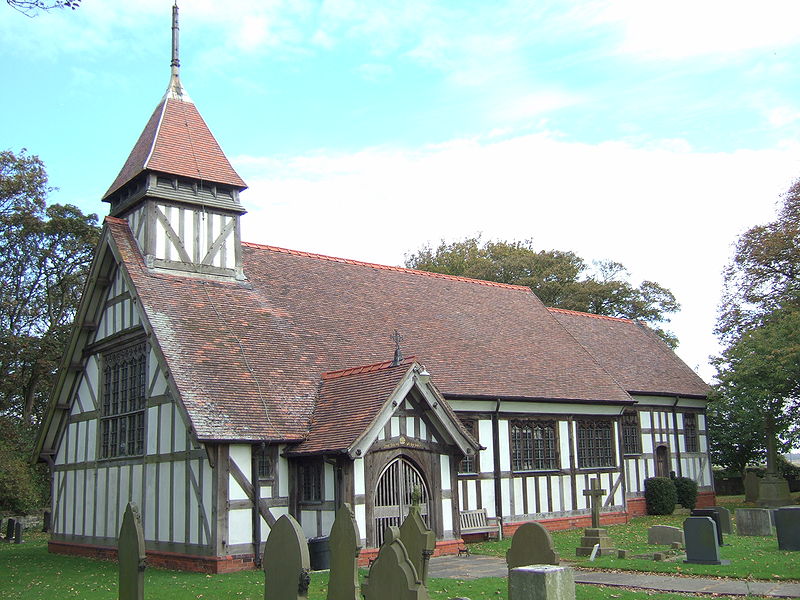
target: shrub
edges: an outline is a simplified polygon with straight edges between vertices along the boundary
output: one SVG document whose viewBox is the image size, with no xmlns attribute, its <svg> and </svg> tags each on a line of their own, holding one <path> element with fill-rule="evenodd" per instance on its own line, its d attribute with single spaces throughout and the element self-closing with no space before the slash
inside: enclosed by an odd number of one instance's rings
<svg viewBox="0 0 800 600">
<path fill-rule="evenodd" d="M 692 479 L 685 477 L 678 477 L 673 480 L 677 499 L 677 503 L 683 507 L 691 510 L 695 508 L 697 500 L 698 490 L 698 483 Z"/>
<path fill-rule="evenodd" d="M 677 495 L 675 485 L 671 479 L 664 477 L 653 477 L 645 480 L 645 496 L 647 513 L 651 515 L 668 515 L 673 513 L 677 500 Z"/>
</svg>

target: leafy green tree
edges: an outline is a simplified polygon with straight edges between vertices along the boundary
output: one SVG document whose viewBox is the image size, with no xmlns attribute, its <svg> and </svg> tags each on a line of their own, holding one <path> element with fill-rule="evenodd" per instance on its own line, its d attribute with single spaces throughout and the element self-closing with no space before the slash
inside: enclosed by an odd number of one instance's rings
<svg viewBox="0 0 800 600">
<path fill-rule="evenodd" d="M 718 463 L 741 470 L 756 457 L 763 457 L 769 446 L 776 443 L 778 451 L 800 438 L 800 180 L 785 194 L 775 222 L 750 228 L 736 242 L 734 257 L 724 273 L 723 298 L 716 332 L 726 348 L 716 362 L 718 380 L 710 418 L 712 452 L 726 461 Z"/>
<path fill-rule="evenodd" d="M 407 267 L 421 270 L 530 287 L 547 306 L 611 316 L 628 318 L 646 322 L 673 348 L 677 346 L 677 339 L 673 334 L 662 329 L 661 325 L 669 322 L 668 315 L 679 310 L 680 306 L 671 292 L 655 282 L 645 281 L 638 287 L 630 284 L 628 271 L 619 263 L 612 261 L 599 261 L 590 266 L 574 252 L 554 250 L 536 250 L 531 240 L 507 242 L 503 241 L 483 243 L 478 236 L 450 243 L 443 242 L 435 249 L 428 246 L 405 258 Z"/>
</svg>

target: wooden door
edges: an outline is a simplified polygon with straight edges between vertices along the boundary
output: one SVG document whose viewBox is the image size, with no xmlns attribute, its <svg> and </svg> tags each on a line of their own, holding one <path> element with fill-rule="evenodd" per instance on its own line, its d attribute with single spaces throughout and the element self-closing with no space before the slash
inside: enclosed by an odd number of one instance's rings
<svg viewBox="0 0 800 600">
<path fill-rule="evenodd" d="M 667 447 L 662 445 L 656 448 L 656 477 L 668 477 L 670 473 L 669 451 Z"/>
<path fill-rule="evenodd" d="M 400 526 L 408 511 L 409 507 L 412 503 L 412 495 L 415 488 L 419 489 L 421 495 L 420 504 L 420 513 L 427 526 L 430 527 L 429 514 L 429 494 L 428 487 L 420 471 L 409 461 L 403 457 L 398 457 L 391 461 L 385 468 L 378 479 L 375 491 L 374 502 L 374 508 L 375 534 L 374 547 L 380 547 L 384 538 L 384 531 L 387 526 Z"/>
</svg>

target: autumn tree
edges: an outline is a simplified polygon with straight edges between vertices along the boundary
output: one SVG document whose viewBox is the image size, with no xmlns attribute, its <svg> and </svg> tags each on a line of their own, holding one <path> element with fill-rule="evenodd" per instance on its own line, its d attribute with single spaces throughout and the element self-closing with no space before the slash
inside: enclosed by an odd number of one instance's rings
<svg viewBox="0 0 800 600">
<path fill-rule="evenodd" d="M 681 308 L 673 295 L 668 289 L 652 281 L 645 281 L 635 287 L 629 280 L 629 274 L 622 264 L 612 261 L 597 261 L 591 265 L 572 251 L 548 250 L 535 250 L 532 241 L 495 241 L 482 242 L 478 236 L 450 243 L 442 242 L 437 248 L 425 247 L 405 258 L 407 267 L 421 270 L 530 287 L 547 306 L 603 315 L 628 318 L 645 322 L 653 329 L 673 348 L 677 346 L 677 338 L 661 327 L 670 321 L 668 316 Z"/>
</svg>

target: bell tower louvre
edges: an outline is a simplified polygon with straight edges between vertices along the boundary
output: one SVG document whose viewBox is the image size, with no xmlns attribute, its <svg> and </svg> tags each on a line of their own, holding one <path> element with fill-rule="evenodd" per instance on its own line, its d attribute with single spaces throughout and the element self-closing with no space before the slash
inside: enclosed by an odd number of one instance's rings
<svg viewBox="0 0 800 600">
<path fill-rule="evenodd" d="M 172 13 L 172 53 L 170 81 L 166 93 L 148 121 L 119 173 L 102 199 L 110 204 L 110 216 L 126 219 L 148 267 L 207 276 L 244 278 L 241 253 L 240 216 L 246 212 L 239 201 L 239 193 L 248 187 L 233 168 L 181 83 L 180 74 L 178 8 L 176 3 Z"/>
</svg>

